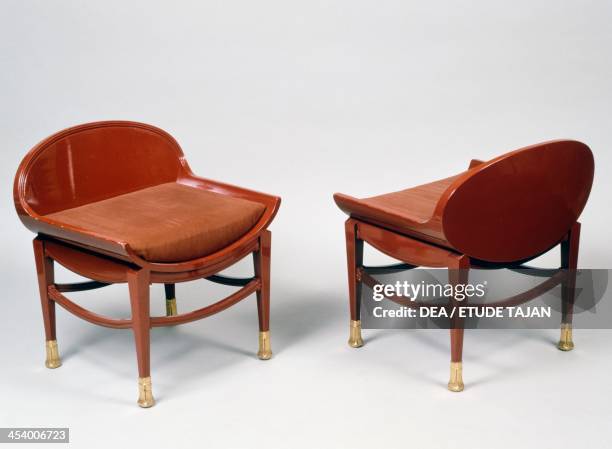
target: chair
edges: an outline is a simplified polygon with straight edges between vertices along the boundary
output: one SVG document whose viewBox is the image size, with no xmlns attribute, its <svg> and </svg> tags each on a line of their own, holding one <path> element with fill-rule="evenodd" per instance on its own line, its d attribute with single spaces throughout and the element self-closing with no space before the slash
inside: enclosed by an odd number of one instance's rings
<svg viewBox="0 0 612 449">
<path fill-rule="evenodd" d="M 470 267 L 517 267 L 560 244 L 562 268 L 575 269 L 577 265 L 580 228 L 579 217 L 588 199 L 594 175 L 594 161 L 590 149 L 583 143 L 567 140 L 558 140 L 534 145 L 508 153 L 486 162 L 473 160 L 466 171 L 451 177 L 405 190 L 362 199 L 338 193 L 334 195 L 335 202 L 349 217 L 345 224 L 350 302 L 350 347 L 362 347 L 360 311 L 361 286 L 365 279 L 371 281 L 363 262 L 363 243 L 367 242 L 378 250 L 411 266 L 444 267 L 449 268 L 449 283 L 454 284 L 466 283 Z M 462 325 L 451 325 L 451 373 L 448 388 L 452 391 L 463 391 L 462 367 L 463 331 Z M 562 313 L 561 338 L 558 347 L 562 350 L 572 350 L 571 308 L 564 308 Z M 391 266 L 388 271 L 397 270 L 399 266 Z M 385 272 L 383 266 L 377 272 Z"/>
<path fill-rule="evenodd" d="M 107 121 L 80 125 L 58 132 L 39 143 L 25 156 L 16 174 L 14 185 L 14 202 L 19 217 L 26 227 L 37 234 L 33 243 L 46 339 L 46 367 L 55 369 L 61 365 L 56 338 L 55 305 L 59 305 L 75 315 L 92 323 L 112 328 L 131 328 L 134 332 L 138 365 L 139 405 L 146 408 L 154 405 L 150 373 L 150 328 L 176 325 L 201 319 L 224 310 L 256 292 L 259 321 L 259 359 L 270 359 L 269 314 L 271 233 L 267 229 L 280 205 L 281 198 L 194 176 L 178 144 L 167 132 L 146 124 L 124 121 Z M 131 311 L 131 319 L 116 319 L 94 313 L 69 300 L 63 293 L 99 288 L 114 283 L 128 283 Z M 242 288 L 212 305 L 177 315 L 175 283 L 201 279 Z M 253 255 L 255 276 L 248 278 L 232 278 L 217 274 L 249 254 Z M 150 317 L 149 286 L 153 283 L 165 284 L 166 316 Z M 54 277 L 54 261 L 89 280 L 84 283 L 56 284 Z"/>
</svg>

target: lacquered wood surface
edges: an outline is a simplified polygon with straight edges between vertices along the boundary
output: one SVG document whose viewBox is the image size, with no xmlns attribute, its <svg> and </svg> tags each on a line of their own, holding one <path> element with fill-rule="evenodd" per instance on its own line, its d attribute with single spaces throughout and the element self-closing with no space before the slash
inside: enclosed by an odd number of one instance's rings
<svg viewBox="0 0 612 449">
<path fill-rule="evenodd" d="M 93 312 L 68 299 L 56 286 L 52 285 L 48 289 L 49 296 L 53 301 L 72 314 L 90 323 L 105 327 L 117 329 L 131 328 L 132 324 L 132 319 L 117 318 L 113 318 Z"/>
<path fill-rule="evenodd" d="M 132 315 L 132 329 L 134 336 L 137 356 L 138 372 L 140 378 L 150 377 L 150 327 L 151 329 L 150 305 L 149 272 L 145 269 L 128 270 L 127 275 Z"/>
<path fill-rule="evenodd" d="M 349 308 L 352 321 L 360 321 L 362 282 L 360 276 L 360 271 L 363 266 L 363 255 L 364 241 L 358 237 L 358 222 L 353 219 L 348 219 L 345 223 L 345 231 L 346 243 L 349 295 Z"/>
<path fill-rule="evenodd" d="M 26 155 L 16 174 L 13 191 L 16 210 L 23 223 L 34 232 L 58 238 L 96 251 L 102 251 L 153 271 L 164 272 L 179 272 L 201 268 L 235 256 L 253 241 L 258 239 L 259 233 L 267 227 L 274 217 L 280 204 L 279 197 L 195 176 L 189 167 L 177 142 L 165 131 L 147 124 L 124 121 L 109 121 L 79 125 L 54 134 L 37 145 Z M 44 214 L 73 207 L 169 181 L 173 181 L 190 186 L 250 200 L 264 204 L 266 209 L 252 229 L 234 243 L 211 255 L 179 263 L 151 263 L 141 258 L 132 251 L 127 242 L 112 239 L 87 230 L 64 224 L 44 216 Z"/>
<path fill-rule="evenodd" d="M 44 243 L 36 238 L 33 243 L 35 262 L 39 288 L 39 292 L 43 316 L 43 320 L 46 339 L 47 341 L 56 340 L 56 335 L 55 303 L 48 293 L 48 289 L 54 282 L 54 266 L 53 259 L 48 256 L 45 252 Z"/>
<path fill-rule="evenodd" d="M 74 246 L 65 244 L 64 242 L 52 240 L 47 238 L 39 238 L 44 241 L 45 253 L 51 258 L 69 270 L 86 278 L 108 283 L 120 283 L 127 282 L 126 271 L 130 268 L 137 268 L 135 265 Z"/>
<path fill-rule="evenodd" d="M 20 171 L 23 175 L 19 181 L 20 195 L 28 206 L 39 215 L 43 215 L 97 201 L 162 183 L 175 181 L 185 169 L 182 162 L 183 154 L 177 142 L 167 133 L 157 128 L 143 124 L 119 122 L 104 122 L 83 125 L 67 129 L 48 138 L 36 146 L 24 161 Z"/>
<path fill-rule="evenodd" d="M 508 153 L 486 162 L 473 160 L 468 170 L 454 177 L 394 193 L 363 199 L 359 199 L 343 194 L 335 194 L 334 198 L 339 207 L 350 216 L 369 223 L 448 248 L 482 261 L 507 263 L 531 258 L 558 244 L 577 220 L 585 206 L 592 184 L 594 173 L 593 154 L 584 143 L 568 140 L 559 140 L 534 145 Z"/>
<path fill-rule="evenodd" d="M 363 269 L 363 242 L 406 264 L 409 269 L 418 266 L 449 268 L 449 284 L 464 284 L 469 282 L 469 269 L 473 267 L 502 268 L 507 266 L 514 267 L 561 244 L 561 268 L 577 268 L 580 226 L 577 220 L 585 206 L 593 182 L 594 162 L 590 149 L 580 142 L 564 140 L 543 143 L 511 152 L 489 161 L 472 160 L 467 171 L 454 177 L 406 190 L 363 200 L 342 194 L 333 195 L 337 205 L 351 217 L 345 222 L 350 313 L 352 323 L 360 319 L 360 292 L 362 282 L 373 288 L 378 282 Z M 571 330 L 574 296 L 575 270 L 568 273 L 559 271 L 536 287 L 486 306 L 517 306 L 562 283 L 562 336 L 558 348 L 566 351 L 572 349 Z M 457 315 L 450 322 L 451 375 L 448 387 L 451 391 L 463 391 L 462 366 L 464 323 Z M 403 304 L 405 298 L 389 297 L 391 301 L 414 308 L 416 304 Z M 449 306 L 459 306 L 458 300 L 450 298 Z"/>
<path fill-rule="evenodd" d="M 228 296 L 210 305 L 192 311 L 171 316 L 155 317 L 151 317 L 151 327 L 157 327 L 169 326 L 187 323 L 202 319 L 225 310 L 244 299 L 248 296 L 261 290 L 262 282 L 258 279 L 254 279 L 245 286 Z"/>
<path fill-rule="evenodd" d="M 358 238 L 366 241 L 375 248 L 393 258 L 407 262 L 413 265 L 431 267 L 448 267 L 449 262 L 458 254 L 444 247 L 434 245 L 367 223 L 360 222 L 352 220 L 355 224 Z"/>
<path fill-rule="evenodd" d="M 114 328 L 131 328 L 134 335 L 140 379 L 150 379 L 150 327 L 171 326 L 201 319 L 224 310 L 256 292 L 260 332 L 269 330 L 271 234 L 267 229 L 280 206 L 280 198 L 196 176 L 192 173 L 179 146 L 172 137 L 160 129 L 142 123 L 114 121 L 85 124 L 59 132 L 41 142 L 26 155 L 17 172 L 14 185 L 14 202 L 19 217 L 27 227 L 38 234 L 34 241 L 34 250 L 46 338 L 55 345 L 55 304 L 59 305 L 75 315 L 94 324 Z M 265 210 L 254 227 L 236 241 L 214 253 L 195 259 L 169 263 L 150 262 L 139 257 L 130 247 L 128 242 L 120 241 L 51 219 L 44 214 L 75 207 L 166 182 L 174 182 L 224 195 L 246 199 L 264 205 Z M 174 283 L 212 277 L 214 281 L 234 286 L 236 281 L 218 274 L 252 252 L 254 259 L 255 276 L 229 296 L 202 308 L 172 316 L 150 317 L 150 283 L 166 284 L 166 297 L 175 295 Z M 113 318 L 97 314 L 71 301 L 63 293 L 101 287 L 109 284 L 128 282 L 131 318 Z M 92 281 L 68 284 L 55 284 L 53 273 L 54 261 Z"/>
<path fill-rule="evenodd" d="M 438 204 L 436 214 L 442 217 L 444 235 L 449 244 L 460 252 L 481 260 L 496 262 L 509 262 L 528 258 L 545 251 L 560 242 L 577 220 L 585 206 L 591 189 L 594 173 L 594 163 L 591 151 L 585 144 L 574 141 L 555 141 L 524 148 L 479 165 L 456 180 L 445 193 Z"/>
<path fill-rule="evenodd" d="M 261 333 L 269 330 L 270 310 L 270 285 L 271 255 L 271 233 L 265 230 L 261 235 L 257 251 L 253 252 L 253 260 L 255 277 L 262 280 L 260 287 L 257 291 L 257 304 L 259 329 Z"/>
<path fill-rule="evenodd" d="M 567 238 L 561 243 L 561 267 L 568 270 L 569 276 L 564 281 L 562 291 L 562 323 L 571 324 L 573 316 L 573 311 L 576 292 L 575 286 L 576 282 L 576 272 L 578 260 L 580 235 L 581 227 L 580 223 L 576 223 L 572 228 Z"/>
</svg>

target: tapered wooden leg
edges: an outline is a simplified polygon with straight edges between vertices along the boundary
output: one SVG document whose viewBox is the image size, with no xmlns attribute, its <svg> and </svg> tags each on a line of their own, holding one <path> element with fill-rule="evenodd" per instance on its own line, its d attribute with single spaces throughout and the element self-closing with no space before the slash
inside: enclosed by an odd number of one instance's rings
<svg viewBox="0 0 612 449">
<path fill-rule="evenodd" d="M 262 232 L 259 241 L 259 249 L 253 253 L 254 267 L 255 276 L 260 279 L 261 284 L 260 288 L 257 292 L 257 301 L 259 328 L 259 347 L 257 355 L 260 360 L 269 360 L 272 356 L 269 328 L 270 304 L 270 277 L 271 255 L 271 232 L 267 230 Z"/>
<path fill-rule="evenodd" d="M 177 309 L 175 291 L 175 284 L 164 284 L 166 303 L 166 316 L 173 316 L 177 315 Z"/>
<path fill-rule="evenodd" d="M 155 403 L 152 392 L 150 372 L 150 314 L 149 291 L 149 280 L 150 276 L 149 271 L 142 269 L 137 271 L 129 270 L 127 275 L 132 315 L 132 328 L 134 333 L 139 375 L 138 383 L 139 387 L 139 394 L 138 405 L 144 408 L 152 407 Z"/>
<path fill-rule="evenodd" d="M 56 336 L 55 302 L 48 296 L 48 286 L 54 283 L 54 263 L 52 259 L 45 254 L 44 245 L 44 241 L 36 237 L 33 242 L 34 251 L 38 282 L 42 309 L 46 343 L 45 344 L 46 354 L 45 367 L 52 369 L 57 368 L 61 366 L 61 359 L 59 353 Z"/>
<path fill-rule="evenodd" d="M 357 223 L 352 219 L 348 219 L 345 223 L 345 230 L 347 254 L 347 264 L 349 288 L 350 323 L 348 344 L 354 348 L 362 347 L 364 343 L 361 334 L 360 308 L 361 304 L 361 293 L 362 285 L 358 270 L 363 266 L 363 240 L 357 238 Z"/>
<path fill-rule="evenodd" d="M 462 375 L 462 355 L 464 331 L 463 328 L 450 329 L 451 348 L 451 352 L 450 375 L 448 385 L 448 390 L 455 392 L 460 392 L 464 390 L 464 385 Z"/>
<path fill-rule="evenodd" d="M 576 270 L 579 250 L 580 228 L 580 223 L 576 222 L 571 229 L 569 234 L 565 240 L 561 243 L 561 268 L 565 269 L 567 274 L 562 283 L 562 318 L 560 334 L 560 339 L 557 346 L 561 351 L 569 351 L 573 349 L 574 345 L 572 333 L 572 320 L 575 297 Z"/>
<path fill-rule="evenodd" d="M 451 352 L 450 375 L 448 386 L 449 390 L 455 392 L 463 391 L 464 385 L 462 375 L 462 358 L 464 331 L 464 320 L 456 315 L 451 320 L 450 336 L 451 344 Z M 460 256 L 449 268 L 449 282 L 452 285 L 465 284 L 468 282 L 469 258 L 465 256 Z M 452 297 L 450 306 L 455 307 L 461 305 L 461 302 Z"/>
</svg>

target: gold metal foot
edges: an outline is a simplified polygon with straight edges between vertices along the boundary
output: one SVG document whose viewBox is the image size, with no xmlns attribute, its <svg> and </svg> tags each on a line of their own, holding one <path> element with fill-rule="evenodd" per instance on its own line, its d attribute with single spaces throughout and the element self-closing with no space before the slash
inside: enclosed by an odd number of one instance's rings
<svg viewBox="0 0 612 449">
<path fill-rule="evenodd" d="M 62 365 L 61 360 L 59 354 L 57 342 L 56 340 L 50 340 L 46 342 L 46 357 L 45 366 L 50 369 L 54 369 L 59 367 Z"/>
<path fill-rule="evenodd" d="M 574 348 L 574 344 L 572 338 L 572 327 L 571 323 L 562 323 L 561 328 L 560 335 L 560 339 L 557 346 L 559 350 L 564 351 L 570 351 Z"/>
<path fill-rule="evenodd" d="M 464 385 L 462 377 L 462 362 L 451 362 L 450 367 L 450 379 L 448 383 L 448 389 L 453 392 L 460 392 L 464 390 Z"/>
<path fill-rule="evenodd" d="M 269 331 L 259 332 L 259 349 L 257 355 L 259 359 L 263 360 L 267 360 L 272 357 L 272 353 L 270 339 Z"/>
<path fill-rule="evenodd" d="M 147 408 L 151 407 L 155 404 L 155 400 L 152 393 L 152 388 L 151 377 L 140 377 L 138 380 L 139 392 L 138 405 L 143 408 Z"/>
<path fill-rule="evenodd" d="M 350 335 L 348 343 L 351 347 L 356 348 L 362 347 L 364 343 L 361 334 L 361 324 L 360 320 L 350 320 Z"/>
<path fill-rule="evenodd" d="M 172 298 L 170 299 L 166 299 L 166 315 L 169 316 L 175 316 L 177 315 L 177 311 L 176 298 Z"/>
</svg>

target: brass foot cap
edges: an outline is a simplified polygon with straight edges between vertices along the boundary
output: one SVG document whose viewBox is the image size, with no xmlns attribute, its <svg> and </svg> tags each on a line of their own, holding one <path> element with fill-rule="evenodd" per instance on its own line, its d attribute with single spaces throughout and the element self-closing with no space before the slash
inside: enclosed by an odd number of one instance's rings
<svg viewBox="0 0 612 449">
<path fill-rule="evenodd" d="M 364 343 L 361 334 L 361 324 L 360 320 L 350 320 L 350 336 L 348 342 L 349 346 L 354 348 L 358 348 L 364 345 Z"/>
<path fill-rule="evenodd" d="M 259 333 L 259 349 L 257 355 L 259 359 L 264 360 L 268 360 L 272 357 L 272 353 L 270 339 L 269 331 L 264 331 Z"/>
<path fill-rule="evenodd" d="M 464 384 L 462 378 L 462 362 L 451 362 L 450 373 L 450 379 L 448 383 L 448 390 L 454 392 L 460 392 L 464 390 Z"/>
<path fill-rule="evenodd" d="M 177 314 L 177 309 L 176 300 L 177 299 L 174 298 L 170 299 L 166 299 L 166 315 L 169 316 L 176 316 Z"/>
<path fill-rule="evenodd" d="M 57 342 L 56 340 L 50 340 L 46 342 L 46 357 L 45 366 L 50 369 L 54 369 L 59 367 L 62 365 L 61 360 L 59 354 Z"/>
<path fill-rule="evenodd" d="M 138 405 L 143 408 L 147 408 L 151 407 L 155 404 L 155 400 L 152 393 L 152 388 L 151 377 L 146 377 L 144 378 L 139 378 L 138 380 L 139 392 Z"/>
<path fill-rule="evenodd" d="M 560 339 L 557 345 L 557 348 L 562 351 L 570 351 L 574 348 L 574 344 L 572 338 L 572 328 L 570 324 L 563 324 L 561 328 L 561 332 Z"/>
</svg>

